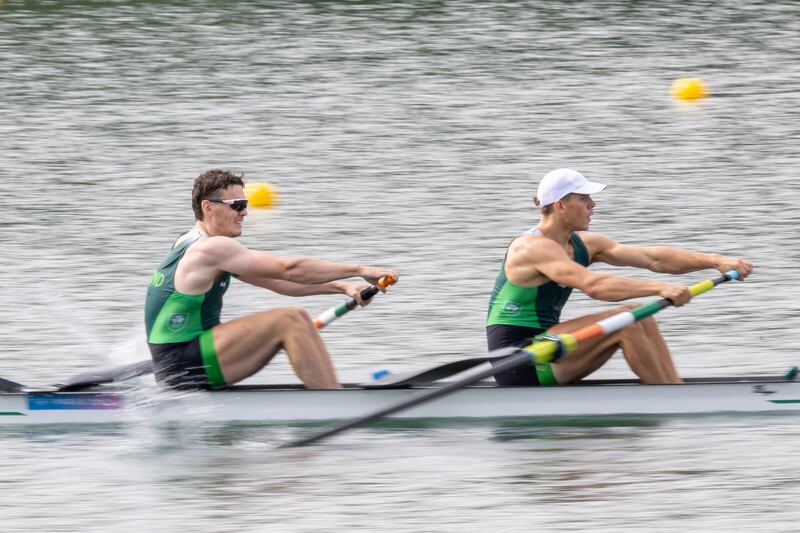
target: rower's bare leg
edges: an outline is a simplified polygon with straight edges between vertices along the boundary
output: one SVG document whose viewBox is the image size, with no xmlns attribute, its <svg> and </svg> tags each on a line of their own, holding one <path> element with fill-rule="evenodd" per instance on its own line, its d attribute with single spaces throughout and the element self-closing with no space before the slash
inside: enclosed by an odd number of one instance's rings
<svg viewBox="0 0 800 533">
<path fill-rule="evenodd" d="M 672 383 L 682 381 L 673 367 L 669 352 L 654 320 L 650 318 L 627 326 L 618 331 L 597 339 L 583 342 L 575 350 L 553 365 L 554 376 L 559 383 L 569 383 L 579 381 L 605 364 L 617 348 L 621 348 L 631 369 L 643 383 Z M 566 333 L 577 330 L 632 307 L 624 306 L 623 308 L 597 313 L 561 323 L 547 331 L 551 333 Z"/>
<path fill-rule="evenodd" d="M 559 384 L 564 384 L 577 382 L 603 366 L 620 346 L 620 341 L 616 333 L 592 340 L 581 343 L 574 351 L 570 352 L 557 362 L 552 364 L 553 375 Z M 585 327 L 619 312 L 618 308 L 588 315 L 560 323 L 549 329 L 547 333 L 568 333 Z"/>
<path fill-rule="evenodd" d="M 318 330 L 305 310 L 301 308 L 296 308 L 303 314 L 300 318 L 302 325 L 291 332 L 292 338 L 284 340 L 283 347 L 296 374 L 307 387 L 312 389 L 333 388 L 340 388 L 330 356 Z"/>
<path fill-rule="evenodd" d="M 625 358 L 632 371 L 640 378 L 641 382 L 646 384 L 665 383 L 671 382 L 664 368 L 654 345 L 647 336 L 644 327 L 638 322 L 625 327 L 619 331 L 621 346 Z"/>
<path fill-rule="evenodd" d="M 299 307 L 290 307 L 266 311 L 243 317 L 215 326 L 212 332 L 220 367 L 226 383 L 234 383 L 254 374 L 263 368 L 281 348 L 285 349 L 294 370 L 301 381 L 310 389 L 340 388 L 330 357 L 318 332 L 306 311 Z"/>
<path fill-rule="evenodd" d="M 645 331 L 645 335 L 649 340 L 656 353 L 657 360 L 661 363 L 662 373 L 669 382 L 674 383 L 678 383 L 683 381 L 678 373 L 667 345 L 662 335 L 655 318 L 651 316 L 641 320 L 640 323 Z"/>
</svg>

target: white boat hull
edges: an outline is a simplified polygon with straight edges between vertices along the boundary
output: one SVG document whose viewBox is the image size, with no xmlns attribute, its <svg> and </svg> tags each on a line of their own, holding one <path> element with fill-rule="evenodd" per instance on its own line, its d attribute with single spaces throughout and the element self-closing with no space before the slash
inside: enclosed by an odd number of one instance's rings
<svg viewBox="0 0 800 533">
<path fill-rule="evenodd" d="M 0 425 L 47 424 L 136 423 L 144 420 L 171 421 L 278 423 L 356 418 L 429 389 L 375 389 L 349 388 L 338 390 L 309 391 L 295 386 L 243 387 L 210 392 L 183 392 L 108 388 L 87 392 L 33 392 L 0 394 Z M 469 387 L 446 396 L 394 414 L 391 418 L 475 418 L 690 414 L 732 412 L 747 413 L 800 411 L 800 382 L 773 378 L 732 380 L 728 377 L 725 381 L 700 380 L 674 385 L 642 385 L 631 381 L 589 383 L 573 386 L 500 388 L 492 386 Z"/>
</svg>

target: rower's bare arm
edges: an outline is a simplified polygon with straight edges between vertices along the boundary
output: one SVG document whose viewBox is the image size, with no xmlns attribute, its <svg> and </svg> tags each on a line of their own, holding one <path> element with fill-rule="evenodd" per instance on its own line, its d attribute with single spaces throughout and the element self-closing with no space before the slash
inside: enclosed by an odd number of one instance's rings
<svg viewBox="0 0 800 533">
<path fill-rule="evenodd" d="M 267 278 L 291 282 L 302 285 L 319 285 L 342 279 L 359 276 L 369 283 L 376 283 L 379 278 L 387 276 L 397 280 L 399 275 L 393 270 L 384 268 L 370 267 L 356 264 L 331 262 L 308 257 L 283 257 L 271 253 L 249 249 L 233 239 L 226 237 L 212 237 L 198 247 L 198 251 L 206 255 L 205 263 L 218 270 L 234 273 L 242 279 Z"/>
<path fill-rule="evenodd" d="M 352 283 L 340 281 L 335 281 L 323 284 L 306 285 L 283 280 L 278 280 L 269 278 L 239 277 L 240 280 L 252 285 L 264 288 L 283 295 L 295 297 L 332 294 L 344 294 L 356 300 L 358 304 L 364 306 L 368 304 L 371 300 L 363 300 L 361 293 L 370 287 L 370 284 L 364 283 Z"/>
<path fill-rule="evenodd" d="M 510 250 L 515 252 L 508 262 L 507 271 L 510 281 L 524 285 L 526 280 L 522 275 L 535 271 L 556 283 L 578 289 L 592 298 L 605 301 L 619 301 L 643 296 L 660 295 L 673 301 L 678 306 L 690 301 L 691 293 L 683 286 L 655 281 L 638 280 L 610 274 L 593 272 L 571 259 L 557 243 L 546 239 L 536 239 L 521 243 L 519 248 Z M 521 266 L 524 262 L 528 265 L 518 270 L 514 266 Z M 529 283 L 536 278 L 528 277 Z"/>
<path fill-rule="evenodd" d="M 283 295 L 296 297 L 303 296 L 331 294 L 346 294 L 344 283 L 336 281 L 322 284 L 303 284 L 282 280 L 264 277 L 246 276 L 240 276 L 239 279 L 248 284 L 264 288 Z"/>
<path fill-rule="evenodd" d="M 751 263 L 737 258 L 727 257 L 719 254 L 705 253 L 683 249 L 660 246 L 641 247 L 621 244 L 604 235 L 598 234 L 591 234 L 586 236 L 589 245 L 595 249 L 593 260 L 617 266 L 627 266 L 647 269 L 654 272 L 674 274 L 682 274 L 708 268 L 714 268 L 723 274 L 731 270 L 737 270 L 743 279 L 751 273 L 753 268 Z"/>
</svg>

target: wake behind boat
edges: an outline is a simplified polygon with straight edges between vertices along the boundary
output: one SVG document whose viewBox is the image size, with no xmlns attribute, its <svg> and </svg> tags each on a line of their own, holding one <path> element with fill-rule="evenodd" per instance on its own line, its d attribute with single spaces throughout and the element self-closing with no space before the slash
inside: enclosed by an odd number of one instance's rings
<svg viewBox="0 0 800 533">
<path fill-rule="evenodd" d="M 168 392 L 153 394 L 152 387 L 138 388 L 117 384 L 93 386 L 81 391 L 27 390 L 0 393 L 0 425 L 36 424 L 81 424 L 134 423 L 146 420 L 162 421 L 276 423 L 341 420 L 359 416 L 366 412 L 401 402 L 425 391 L 440 388 L 444 383 L 416 383 L 406 381 L 398 384 L 347 385 L 344 389 L 326 390 L 307 390 L 300 384 L 274 385 L 237 385 L 214 391 Z M 425 402 L 389 416 L 399 419 L 485 419 L 515 417 L 573 417 L 590 416 L 800 412 L 800 381 L 795 367 L 785 375 L 688 379 L 682 384 L 644 385 L 637 380 L 590 380 L 574 385 L 551 387 L 499 387 L 491 382 L 480 382 L 433 401 Z"/>
</svg>

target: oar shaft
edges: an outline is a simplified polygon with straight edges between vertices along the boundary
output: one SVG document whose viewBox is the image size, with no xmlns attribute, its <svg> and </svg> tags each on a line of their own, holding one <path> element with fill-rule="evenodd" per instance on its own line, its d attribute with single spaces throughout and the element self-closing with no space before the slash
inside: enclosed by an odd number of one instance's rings
<svg viewBox="0 0 800 533">
<path fill-rule="evenodd" d="M 673 305 L 671 300 L 663 298 L 611 316 L 568 334 L 558 335 L 559 340 L 547 340 L 534 343 L 524 348 L 535 362 L 548 362 L 557 357 L 560 351 L 559 343 L 563 346 L 564 351 L 569 352 L 582 342 L 600 337 L 617 331 L 635 322 L 655 314 L 661 310 Z M 694 297 L 710 290 L 721 283 L 739 278 L 739 272 L 732 270 L 724 275 L 714 279 L 705 280 L 687 288 Z"/>
<path fill-rule="evenodd" d="M 525 352 L 519 352 L 494 364 L 494 366 L 463 379 L 443 386 L 431 389 L 406 400 L 375 411 L 364 417 L 352 420 L 320 433 L 279 446 L 281 448 L 304 446 L 318 441 L 347 429 L 366 424 L 370 422 L 390 415 L 394 413 L 431 400 L 447 394 L 457 389 L 471 385 L 498 373 L 526 363 L 530 361 L 530 355 Z"/>
<path fill-rule="evenodd" d="M 341 304 L 331 308 L 323 312 L 314 319 L 314 323 L 317 329 L 321 329 L 343 315 L 356 308 L 359 305 L 356 299 L 352 298 Z M 385 288 L 393 284 L 395 280 L 389 277 L 383 277 L 378 280 L 377 285 L 371 285 L 360 293 L 362 300 L 368 300 L 380 292 L 381 288 Z"/>
</svg>

